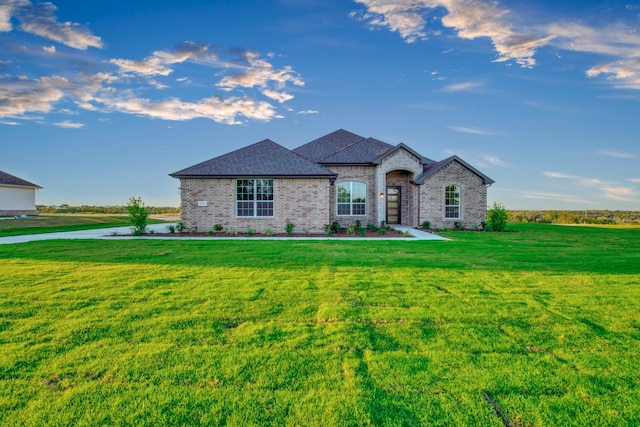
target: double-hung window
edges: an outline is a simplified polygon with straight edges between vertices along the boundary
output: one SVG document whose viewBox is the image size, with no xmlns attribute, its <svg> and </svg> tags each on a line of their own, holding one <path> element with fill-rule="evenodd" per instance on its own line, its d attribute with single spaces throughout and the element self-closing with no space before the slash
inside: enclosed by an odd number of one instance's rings
<svg viewBox="0 0 640 427">
<path fill-rule="evenodd" d="M 359 216 L 366 215 L 366 184 L 358 182 L 344 182 L 337 185 L 337 214 L 347 216 Z"/>
<path fill-rule="evenodd" d="M 445 219 L 460 219 L 460 187 L 456 185 L 450 185 L 445 188 Z"/>
<path fill-rule="evenodd" d="M 273 183 L 273 179 L 238 179 L 236 182 L 236 208 L 238 217 L 272 217 L 274 212 Z"/>
</svg>

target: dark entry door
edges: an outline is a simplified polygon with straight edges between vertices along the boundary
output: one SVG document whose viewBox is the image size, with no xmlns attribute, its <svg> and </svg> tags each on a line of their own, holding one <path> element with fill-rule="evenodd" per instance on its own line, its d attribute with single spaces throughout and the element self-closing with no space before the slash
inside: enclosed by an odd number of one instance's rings
<svg viewBox="0 0 640 427">
<path fill-rule="evenodd" d="M 388 224 L 401 224 L 401 188 L 396 186 L 390 186 L 386 188 L 386 220 Z"/>
</svg>

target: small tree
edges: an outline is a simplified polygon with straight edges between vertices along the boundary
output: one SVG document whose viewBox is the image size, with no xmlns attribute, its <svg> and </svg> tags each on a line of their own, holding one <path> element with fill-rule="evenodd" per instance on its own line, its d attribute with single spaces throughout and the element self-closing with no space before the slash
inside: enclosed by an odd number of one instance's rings
<svg viewBox="0 0 640 427">
<path fill-rule="evenodd" d="M 132 227 L 132 235 L 138 236 L 146 232 L 147 222 L 149 212 L 142 201 L 140 197 L 136 198 L 130 196 L 129 202 L 127 208 L 129 215 L 129 222 Z"/>
<path fill-rule="evenodd" d="M 508 214 L 505 208 L 500 203 L 494 202 L 491 208 L 487 211 L 488 223 L 488 229 L 494 231 L 502 231 L 506 229 L 508 218 Z"/>
</svg>

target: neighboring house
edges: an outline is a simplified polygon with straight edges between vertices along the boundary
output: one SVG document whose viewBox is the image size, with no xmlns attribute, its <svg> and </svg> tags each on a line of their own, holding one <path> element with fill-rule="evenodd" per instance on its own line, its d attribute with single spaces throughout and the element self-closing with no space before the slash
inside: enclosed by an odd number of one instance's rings
<svg viewBox="0 0 640 427">
<path fill-rule="evenodd" d="M 242 232 L 252 228 L 258 233 L 268 229 L 282 233 L 287 222 L 293 223 L 297 232 L 322 233 L 325 225 L 336 221 L 345 226 L 360 220 L 362 225 L 382 223 L 417 226 L 428 220 L 432 227 L 452 227 L 458 221 L 467 228 L 478 225 L 486 219 L 486 190 L 494 181 L 458 157 L 453 156 L 439 162 L 427 158 L 402 143 L 394 146 L 372 138 L 365 138 L 344 130 L 339 130 L 291 150 L 266 140 L 170 174 L 180 180 L 182 222 L 187 230 L 209 231 L 216 224 Z"/>
<path fill-rule="evenodd" d="M 36 214 L 35 199 L 35 190 L 43 188 L 39 186 L 4 172 L 0 171 L 0 216 L 31 215 Z"/>
</svg>

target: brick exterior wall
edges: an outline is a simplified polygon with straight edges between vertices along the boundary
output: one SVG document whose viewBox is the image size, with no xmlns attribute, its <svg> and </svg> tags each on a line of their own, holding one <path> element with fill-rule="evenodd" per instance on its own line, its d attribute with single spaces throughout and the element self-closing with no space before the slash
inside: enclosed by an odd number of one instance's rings
<svg viewBox="0 0 640 427">
<path fill-rule="evenodd" d="M 331 222 L 338 221 L 343 228 L 360 220 L 363 226 L 369 223 L 377 224 L 377 209 L 376 166 L 327 166 L 326 168 L 339 175 L 335 182 L 331 187 L 330 202 Z M 337 184 L 352 181 L 366 183 L 367 188 L 366 201 L 366 215 L 362 216 L 351 216 L 337 215 Z"/>
<path fill-rule="evenodd" d="M 417 222 L 430 221 L 431 227 L 436 228 L 448 227 L 453 229 L 455 221 L 460 221 L 464 227 L 471 228 L 486 220 L 487 192 L 486 186 L 482 183 L 482 179 L 457 161 L 453 161 L 429 177 L 420 188 L 420 207 L 419 211 L 420 217 Z M 460 187 L 460 201 L 461 211 L 459 219 L 445 219 L 445 187 L 453 184 Z"/>
<path fill-rule="evenodd" d="M 274 179 L 274 217 L 236 217 L 236 179 L 190 179 L 182 178 L 181 183 L 181 218 L 186 230 L 196 230 L 202 233 L 211 230 L 215 224 L 221 224 L 225 231 L 233 227 L 239 232 L 246 232 L 250 227 L 259 234 L 270 228 L 274 233 L 284 232 L 286 223 L 291 221 L 295 226 L 294 232 L 324 233 L 324 225 L 330 223 L 329 200 L 332 187 L 328 179 Z M 206 201 L 208 206 L 198 206 L 198 201 Z"/>
</svg>

